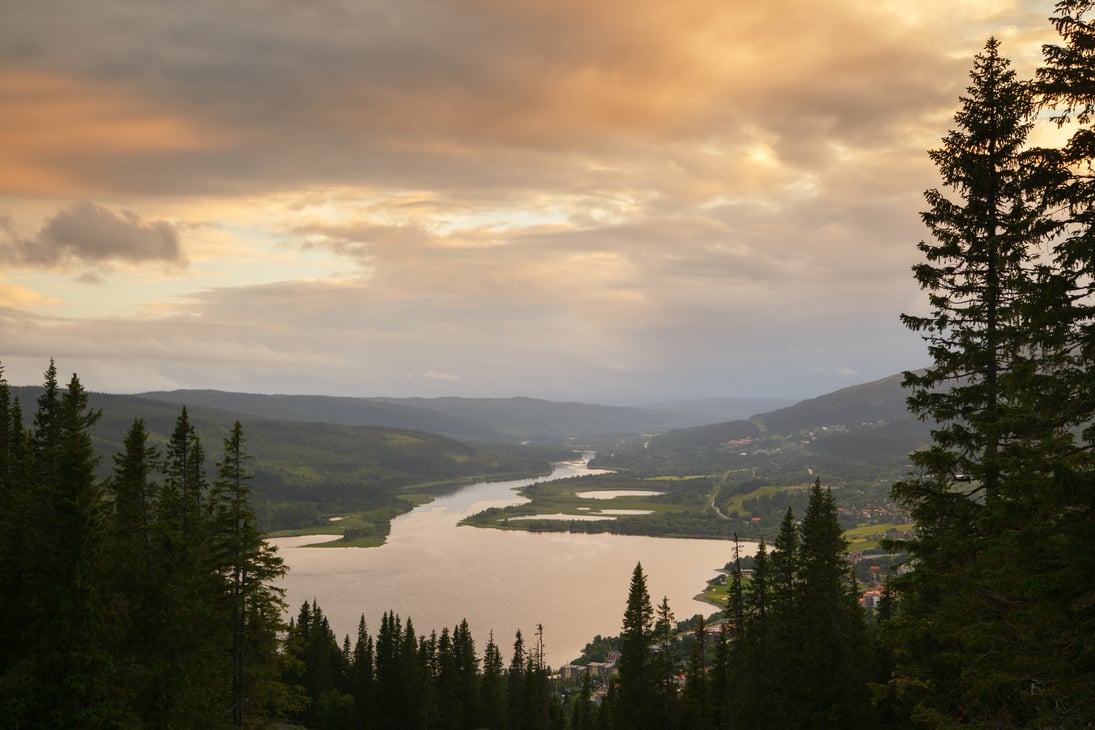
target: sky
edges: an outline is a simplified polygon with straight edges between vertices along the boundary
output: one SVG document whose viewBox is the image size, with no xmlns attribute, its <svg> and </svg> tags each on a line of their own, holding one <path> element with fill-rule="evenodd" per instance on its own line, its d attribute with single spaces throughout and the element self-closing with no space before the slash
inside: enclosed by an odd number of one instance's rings
<svg viewBox="0 0 1095 730">
<path fill-rule="evenodd" d="M 918 259 L 924 191 L 940 184 L 927 154 L 949 130 L 975 54 L 993 34 L 1022 77 L 1034 73 L 1042 43 L 1053 42 L 1052 3 L 1021 0 L 675 0 L 261 0 L 180 2 L 0 0 L 0 361 L 10 384 L 39 384 L 50 359 L 90 390 L 119 393 L 184 388 L 359 396 L 523 396 L 605 403 L 647 403 L 720 396 L 810 397 L 928 364 L 926 347 L 898 318 L 926 306 L 909 269 Z"/>
</svg>

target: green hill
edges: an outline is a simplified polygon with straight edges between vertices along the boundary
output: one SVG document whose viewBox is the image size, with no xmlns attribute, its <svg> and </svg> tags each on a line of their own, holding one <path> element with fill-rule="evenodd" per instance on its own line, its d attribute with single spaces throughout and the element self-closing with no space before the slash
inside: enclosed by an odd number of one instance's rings
<svg viewBox="0 0 1095 730">
<path fill-rule="evenodd" d="M 429 494 L 456 483 L 544 473 L 550 469 L 550 462 L 566 452 L 517 446 L 472 445 L 434 434 L 401 429 L 333 423 L 306 423 L 273 419 L 211 406 L 200 400 L 186 403 L 190 421 L 201 438 L 207 457 L 207 473 L 213 475 L 223 440 L 236 419 L 243 423 L 248 450 L 254 459 L 253 502 L 265 530 L 312 527 L 326 524 L 327 516 L 393 506 L 403 511 Z M 181 409 L 181 405 L 135 396 L 91 393 L 90 405 L 103 413 L 93 432 L 95 446 L 101 457 L 100 472 L 105 477 L 111 469 L 113 455 L 121 451 L 124 436 L 135 418 L 142 418 L 154 442 L 166 443 Z M 22 403 L 27 424 L 31 424 L 40 388 L 19 387 L 11 389 Z"/>
</svg>

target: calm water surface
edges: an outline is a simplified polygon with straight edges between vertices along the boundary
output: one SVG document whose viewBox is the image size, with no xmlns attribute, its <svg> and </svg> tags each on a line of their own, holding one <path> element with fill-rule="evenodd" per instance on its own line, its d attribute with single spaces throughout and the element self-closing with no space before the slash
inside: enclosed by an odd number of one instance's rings
<svg viewBox="0 0 1095 730">
<path fill-rule="evenodd" d="M 546 660 L 555 667 L 573 660 L 593 635 L 618 635 L 634 565 L 641 561 L 655 606 L 666 595 L 678 621 L 714 608 L 693 598 L 729 559 L 733 547 L 726 541 L 507 531 L 456 525 L 461 518 L 489 507 L 525 502 L 514 490 L 538 481 L 601 473 L 587 468 L 588 459 L 557 464 L 551 476 L 517 481 L 474 484 L 394 519 L 388 542 L 380 548 L 305 548 L 315 537 L 271 539 L 291 570 L 282 584 L 293 616 L 303 601 L 315 599 L 326 614 L 339 640 L 348 633 L 353 640 L 362 613 L 374 637 L 382 614 L 389 609 L 413 621 L 418 635 L 468 620 L 480 656 L 491 630 L 508 664 L 515 631 L 520 629 L 530 647 L 538 624 L 543 624 Z"/>
</svg>

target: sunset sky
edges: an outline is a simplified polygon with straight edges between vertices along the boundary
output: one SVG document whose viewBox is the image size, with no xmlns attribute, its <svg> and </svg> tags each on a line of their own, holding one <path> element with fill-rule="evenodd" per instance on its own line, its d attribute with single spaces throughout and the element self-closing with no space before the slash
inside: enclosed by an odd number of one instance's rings
<svg viewBox="0 0 1095 730">
<path fill-rule="evenodd" d="M 808 397 L 927 364 L 924 344 L 900 325 L 898 314 L 925 306 L 913 278 L 924 190 L 939 183 L 926 152 L 948 131 L 974 55 L 994 33 L 1022 76 L 1033 74 L 1043 42 L 1054 42 L 1051 2 L 992 0 L 675 0 L 458 0 L 177 2 L 0 0 L 0 359 L 12 384 L 38 384 L 50 358 L 92 390 L 118 392 L 182 388 L 369 396 L 528 396 L 612 403 L 642 403 L 716 395 Z"/>
</svg>

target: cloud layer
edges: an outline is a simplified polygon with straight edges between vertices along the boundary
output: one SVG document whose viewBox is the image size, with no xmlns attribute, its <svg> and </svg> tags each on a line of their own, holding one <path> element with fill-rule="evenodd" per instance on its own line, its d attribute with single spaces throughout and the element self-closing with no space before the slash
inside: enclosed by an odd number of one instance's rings
<svg viewBox="0 0 1095 730">
<path fill-rule="evenodd" d="M 992 32 L 1028 74 L 1041 42 L 1053 39 L 1048 5 L 1032 2 L 788 2 L 776 8 L 736 1 L 419 0 L 225 5 L 204 0 L 146 7 L 118 0 L 90 4 L 47 0 L 8 4 L 0 37 L 0 215 L 6 216 L 0 249 L 0 326 L 18 367 L 67 351 L 78 368 L 117 373 L 101 343 L 143 365 L 149 384 L 365 394 L 525 394 L 617 400 L 722 394 L 808 395 L 923 364 L 923 347 L 898 325 L 897 314 L 921 305 L 908 269 L 916 260 L 922 190 L 937 183 L 925 151 L 946 133 L 973 55 Z M 109 307 L 102 287 L 73 287 L 73 274 L 114 284 Z M 107 375 L 97 387 L 139 389 L 134 380 Z"/>
</svg>

